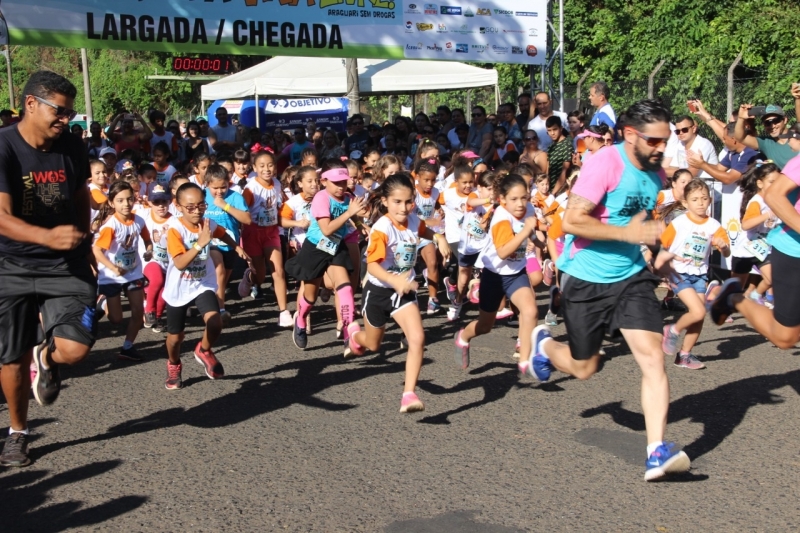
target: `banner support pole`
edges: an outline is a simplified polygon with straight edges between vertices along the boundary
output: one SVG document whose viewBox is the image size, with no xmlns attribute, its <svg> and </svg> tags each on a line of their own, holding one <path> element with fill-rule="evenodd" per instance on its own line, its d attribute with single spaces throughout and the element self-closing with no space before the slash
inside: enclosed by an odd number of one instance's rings
<svg viewBox="0 0 800 533">
<path fill-rule="evenodd" d="M 255 109 L 255 122 L 256 128 L 261 129 L 260 126 L 260 111 L 259 104 L 258 91 L 256 87 L 254 91 Z M 240 121 L 241 123 L 241 118 Z"/>
</svg>

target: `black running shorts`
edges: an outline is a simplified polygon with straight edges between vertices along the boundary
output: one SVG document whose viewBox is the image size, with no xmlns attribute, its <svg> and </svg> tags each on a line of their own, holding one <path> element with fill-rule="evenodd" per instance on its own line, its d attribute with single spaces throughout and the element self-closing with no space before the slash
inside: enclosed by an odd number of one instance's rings
<svg viewBox="0 0 800 533">
<path fill-rule="evenodd" d="M 219 302 L 215 292 L 209 289 L 199 295 L 191 302 L 183 306 L 177 307 L 166 305 L 167 327 L 167 333 L 175 335 L 182 333 L 185 329 L 186 317 L 188 309 L 194 304 L 196 306 L 201 317 L 210 312 L 215 312 L 220 313 Z"/>
<path fill-rule="evenodd" d="M 28 351 L 45 339 L 54 337 L 66 339 L 91 347 L 96 339 L 95 309 L 97 290 L 96 280 L 88 262 L 84 260 L 45 269 L 37 269 L 19 264 L 9 257 L 0 257 L 0 364 L 7 364 L 18 360 Z"/>
<path fill-rule="evenodd" d="M 659 303 L 654 291 L 661 280 L 648 270 L 644 269 L 630 278 L 614 283 L 595 283 L 581 280 L 564 273 L 561 283 L 561 308 L 565 323 L 571 355 L 576 360 L 586 360 L 599 353 L 605 334 L 616 338 L 622 329 L 651 331 L 661 333 L 663 326 Z"/>
<path fill-rule="evenodd" d="M 800 269 L 800 259 L 783 253 L 773 247 L 772 251 L 769 257 L 772 265 L 772 276 L 774 299 L 774 307 L 773 311 L 776 321 L 783 326 L 790 328 L 800 325 L 800 277 L 798 273 Z"/>
<path fill-rule="evenodd" d="M 394 289 L 383 287 L 367 282 L 363 290 L 362 297 L 362 314 L 366 323 L 375 328 L 384 328 L 389 319 L 394 313 L 408 305 L 412 304 L 417 305 L 417 293 L 415 292 L 399 295 Z"/>
</svg>

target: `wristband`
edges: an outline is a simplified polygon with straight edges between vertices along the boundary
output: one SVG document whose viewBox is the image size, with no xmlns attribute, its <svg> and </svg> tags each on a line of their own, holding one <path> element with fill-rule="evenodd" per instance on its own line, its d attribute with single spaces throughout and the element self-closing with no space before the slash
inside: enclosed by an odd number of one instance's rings
<svg viewBox="0 0 800 533">
<path fill-rule="evenodd" d="M 204 249 L 195 242 L 192 246 L 192 248 L 199 252 L 200 252 Z"/>
<path fill-rule="evenodd" d="M 228 213 L 231 207 L 231 205 L 227 203 L 226 203 L 224 208 L 223 209 L 224 212 Z"/>
</svg>

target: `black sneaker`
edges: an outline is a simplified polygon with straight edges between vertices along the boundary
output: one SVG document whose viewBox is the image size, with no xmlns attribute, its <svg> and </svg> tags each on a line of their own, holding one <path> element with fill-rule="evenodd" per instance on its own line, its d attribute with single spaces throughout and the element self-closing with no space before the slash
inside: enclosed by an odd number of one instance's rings
<svg viewBox="0 0 800 533">
<path fill-rule="evenodd" d="M 136 349 L 132 346 L 132 347 L 127 349 L 121 348 L 118 355 L 118 358 L 126 360 L 135 361 L 142 361 L 143 359 L 138 353 Z"/>
<path fill-rule="evenodd" d="M 723 283 L 714 300 L 706 302 L 706 308 L 710 315 L 713 322 L 718 325 L 724 324 L 726 319 L 736 310 L 728 304 L 728 297 L 734 294 L 743 292 L 740 282 L 737 278 L 730 278 Z"/>
<path fill-rule="evenodd" d="M 157 317 L 155 322 L 153 326 L 152 327 L 152 331 L 157 333 L 161 333 L 167 330 L 166 322 L 165 318 L 161 317 Z"/>
<path fill-rule="evenodd" d="M 307 333 L 305 328 L 300 328 L 297 324 L 298 312 L 295 312 L 293 319 L 293 341 L 296 347 L 300 349 L 305 349 L 307 345 Z"/>
<path fill-rule="evenodd" d="M 106 301 L 106 296 L 100 295 L 97 300 L 96 304 L 95 315 L 94 317 L 95 323 L 99 323 L 99 322 L 105 315 L 105 311 L 103 305 Z"/>
<path fill-rule="evenodd" d="M 12 433 L 6 438 L 4 447 L 0 457 L 0 466 L 13 467 L 23 467 L 30 464 L 30 460 L 28 456 L 28 446 L 27 441 L 28 435 L 21 433 Z"/>
<path fill-rule="evenodd" d="M 61 383 L 59 371 L 59 365 L 53 362 L 49 362 L 49 367 L 45 367 L 46 357 L 49 350 L 47 339 L 43 343 L 35 347 L 33 351 L 33 360 L 37 367 L 37 373 L 32 385 L 34 396 L 36 400 L 40 405 L 45 406 L 52 404 L 57 398 L 60 392 Z"/>
<path fill-rule="evenodd" d="M 156 317 L 155 312 L 144 313 L 144 327 L 149 329 L 153 327 L 156 323 Z"/>
</svg>

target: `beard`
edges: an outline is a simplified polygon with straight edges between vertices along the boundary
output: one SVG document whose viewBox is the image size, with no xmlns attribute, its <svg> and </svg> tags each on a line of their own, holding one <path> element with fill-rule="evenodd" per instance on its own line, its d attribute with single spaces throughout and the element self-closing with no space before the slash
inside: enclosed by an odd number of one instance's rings
<svg viewBox="0 0 800 533">
<path fill-rule="evenodd" d="M 663 159 L 663 153 L 657 153 L 651 156 L 640 151 L 637 145 L 634 143 L 634 154 L 639 165 L 645 170 L 654 171 L 658 171 L 661 167 Z"/>
</svg>

